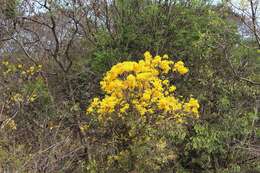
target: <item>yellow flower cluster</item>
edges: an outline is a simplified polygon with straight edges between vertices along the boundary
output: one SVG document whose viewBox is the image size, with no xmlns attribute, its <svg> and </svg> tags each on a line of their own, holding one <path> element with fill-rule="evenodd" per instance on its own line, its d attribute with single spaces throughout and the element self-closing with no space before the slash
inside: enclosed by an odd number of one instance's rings
<svg viewBox="0 0 260 173">
<path fill-rule="evenodd" d="M 14 94 L 11 98 L 12 101 L 17 102 L 19 103 L 24 101 L 24 99 L 22 95 L 18 93 Z"/>
<path fill-rule="evenodd" d="M 12 119 L 7 119 L 6 122 L 6 126 L 8 129 L 15 130 L 17 129 L 17 126 L 14 120 Z"/>
<path fill-rule="evenodd" d="M 188 72 L 188 68 L 184 67 L 184 63 L 182 61 L 178 61 L 178 62 L 174 64 L 175 70 L 179 72 L 181 74 L 186 74 Z"/>
<path fill-rule="evenodd" d="M 18 72 L 23 76 L 32 76 L 36 73 L 41 71 L 42 67 L 42 65 L 37 65 L 31 66 L 27 68 L 25 67 L 21 64 L 16 64 L 18 65 L 8 62 L 10 61 L 2 61 L 2 64 L 5 68 L 6 69 L 3 74 L 6 75 L 12 72 Z"/>
<path fill-rule="evenodd" d="M 16 93 L 11 96 L 11 101 L 15 102 L 16 103 L 24 103 L 22 102 L 32 103 L 38 98 L 37 94 L 33 93 L 30 95 L 26 96 L 26 97 L 19 93 Z"/>
<path fill-rule="evenodd" d="M 176 72 L 182 75 L 186 74 L 188 72 L 188 68 L 184 66 L 183 61 L 174 62 L 170 60 L 168 55 L 160 56 L 158 55 L 154 57 L 148 51 L 144 53 L 144 60 L 140 60 L 139 62 L 127 61 L 114 65 L 106 74 L 102 81 L 100 83 L 102 89 L 106 94 L 104 99 L 94 98 L 87 110 L 87 113 L 92 113 L 96 112 L 99 116 L 99 120 L 103 120 L 113 114 L 123 117 L 129 112 L 135 112 L 141 116 L 145 116 L 151 114 L 160 114 L 169 115 L 181 122 L 186 116 L 198 117 L 198 112 L 199 104 L 197 100 L 193 98 L 187 103 L 178 99 L 175 95 L 176 87 L 167 80 L 167 74 Z"/>
<path fill-rule="evenodd" d="M 22 71 L 22 74 L 27 74 L 32 76 L 33 75 L 36 73 L 41 71 L 42 67 L 42 65 L 39 65 L 35 66 L 31 66 L 26 70 Z"/>
<path fill-rule="evenodd" d="M 3 74 L 6 75 L 11 72 L 14 71 L 15 67 L 14 68 L 13 64 L 10 64 L 9 61 L 2 61 L 2 66 L 3 64 L 6 68 L 6 69 Z"/>
<path fill-rule="evenodd" d="M 199 104 L 197 100 L 193 98 L 190 98 L 189 102 L 184 104 L 184 110 L 187 112 L 191 112 L 197 114 L 198 114 L 198 112 Z"/>
<path fill-rule="evenodd" d="M 41 77 L 39 74 L 39 71 L 40 73 L 42 69 L 42 65 L 37 65 L 27 66 L 27 67 L 22 64 L 19 64 L 7 61 L 8 60 L 5 60 L 1 62 L 3 68 L 1 68 L 1 70 L 3 69 L 3 76 L 6 77 L 10 77 L 12 78 L 18 74 L 20 78 L 18 80 L 19 83 L 29 81 L 33 78 L 30 77 L 36 77 L 37 80 L 42 78 Z M 38 96 L 34 91 L 30 94 L 26 93 L 26 95 L 25 96 L 22 92 L 20 93 L 13 93 L 10 99 L 14 102 L 16 103 L 20 103 L 27 102 L 25 103 L 34 102 L 38 97 Z"/>
</svg>

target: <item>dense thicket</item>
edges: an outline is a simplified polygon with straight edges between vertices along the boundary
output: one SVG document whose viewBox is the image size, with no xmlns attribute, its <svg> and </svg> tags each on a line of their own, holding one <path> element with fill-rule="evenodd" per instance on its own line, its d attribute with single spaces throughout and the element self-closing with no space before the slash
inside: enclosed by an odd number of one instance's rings
<svg viewBox="0 0 260 173">
<path fill-rule="evenodd" d="M 125 0 L 103 1 L 33 1 L 21 0 L 16 3 L 12 1 L 2 2 L 0 21 L 0 118 L 1 122 L 0 137 L 0 164 L 3 170 L 11 172 L 157 172 L 229 172 L 241 172 L 260 169 L 259 109 L 259 34 L 256 8 L 252 8 L 251 16 L 243 17 L 241 13 L 234 11 L 228 2 L 214 5 L 208 1 L 177 1 Z M 167 54 L 174 63 L 181 59 L 190 70 L 185 76 L 172 75 L 168 81 L 177 88 L 175 95 L 184 99 L 192 97 L 197 98 L 200 104 L 199 118 L 180 125 L 171 120 L 157 120 L 157 125 L 141 121 L 132 116 L 134 112 L 129 112 L 126 119 L 115 119 L 105 125 L 98 122 L 98 114 L 89 115 L 86 110 L 94 96 L 103 97 L 105 93 L 100 89 L 99 82 L 112 66 L 122 61 L 138 61 L 143 59 L 143 53 L 148 50 L 153 56 Z M 257 7 L 258 1 L 249 1 L 249 7 Z"/>
</svg>

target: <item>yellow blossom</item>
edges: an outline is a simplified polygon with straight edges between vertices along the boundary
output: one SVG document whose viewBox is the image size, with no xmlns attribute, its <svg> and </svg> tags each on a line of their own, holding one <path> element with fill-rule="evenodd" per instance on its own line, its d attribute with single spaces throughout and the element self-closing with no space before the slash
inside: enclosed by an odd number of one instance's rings
<svg viewBox="0 0 260 173">
<path fill-rule="evenodd" d="M 182 66 L 178 68 L 178 72 L 181 74 L 186 74 L 188 72 L 188 68 L 187 68 L 183 66 Z"/>
<path fill-rule="evenodd" d="M 6 66 L 10 65 L 9 64 L 9 62 L 7 61 L 3 61 L 2 64 Z"/>
<path fill-rule="evenodd" d="M 162 83 L 167 86 L 169 85 L 169 80 L 163 80 L 163 82 Z"/>
<path fill-rule="evenodd" d="M 37 95 L 36 94 L 32 94 L 29 98 L 29 102 L 33 102 L 37 99 Z"/>
<path fill-rule="evenodd" d="M 9 129 L 16 130 L 17 128 L 17 126 L 14 120 L 12 119 L 8 119 L 7 122 L 7 124 L 6 124 Z"/>
<path fill-rule="evenodd" d="M 173 92 L 177 89 L 176 88 L 173 84 L 171 87 L 170 85 L 169 92 Z"/>
<path fill-rule="evenodd" d="M 136 81 L 135 77 L 131 74 L 128 76 L 127 77 L 127 81 L 126 79 L 128 87 L 133 89 L 136 85 Z"/>
<path fill-rule="evenodd" d="M 163 71 L 163 73 L 168 73 L 170 71 L 171 67 L 170 66 L 173 62 L 167 60 L 163 60 L 162 62 L 161 60 L 160 67 Z"/>
<path fill-rule="evenodd" d="M 148 51 L 144 53 L 144 59 L 137 62 L 127 61 L 116 64 L 105 75 L 102 81 L 100 82 L 101 88 L 104 91 L 105 97 L 101 99 L 95 97 L 87 109 L 87 113 L 91 113 L 96 112 L 99 120 L 102 121 L 111 119 L 113 114 L 119 117 L 124 118 L 126 111 L 138 114 L 144 118 L 150 114 L 163 113 L 163 115 L 172 116 L 180 123 L 184 121 L 186 116 L 194 116 L 189 114 L 191 113 L 198 117 L 198 112 L 199 104 L 192 97 L 188 103 L 185 103 L 177 98 L 174 93 L 177 88 L 173 85 L 169 85 L 169 81 L 166 76 L 171 73 L 176 72 L 183 74 L 187 73 L 188 71 L 183 62 L 179 61 L 175 63 L 169 59 L 168 55 L 164 55 L 162 59 L 159 55 L 153 57 Z M 180 112 L 187 112 L 186 114 Z"/>
<path fill-rule="evenodd" d="M 33 72 L 35 68 L 34 66 L 31 66 L 30 69 L 31 72 Z"/>
<path fill-rule="evenodd" d="M 145 90 L 147 91 L 144 91 L 143 95 L 143 99 L 147 101 L 148 100 L 150 100 L 152 93 L 153 92 L 149 89 Z"/>
<path fill-rule="evenodd" d="M 18 67 L 20 69 L 24 66 L 22 64 L 18 64 L 17 68 Z"/>
<path fill-rule="evenodd" d="M 163 57 L 163 59 L 169 59 L 169 58 L 168 54 L 164 54 Z"/>
<path fill-rule="evenodd" d="M 145 60 L 146 62 L 150 62 L 152 60 L 152 56 L 150 52 L 148 51 L 147 50 L 144 54 Z"/>
<path fill-rule="evenodd" d="M 15 95 L 11 97 L 12 100 L 16 102 L 23 102 L 23 96 L 21 94 L 17 93 Z"/>
<path fill-rule="evenodd" d="M 82 124 L 79 126 L 79 128 L 82 133 L 86 132 L 89 128 L 89 125 L 85 124 L 86 125 Z"/>
<path fill-rule="evenodd" d="M 87 110 L 87 112 L 93 112 L 94 111 L 94 107 L 95 109 L 100 103 L 100 102 L 99 98 L 94 98 L 93 101 L 92 101 L 90 106 Z"/>
<path fill-rule="evenodd" d="M 182 75 L 187 73 L 188 72 L 188 68 L 185 67 L 183 62 L 181 61 L 179 61 L 174 64 L 174 69 L 173 70 L 178 72 Z"/>
<path fill-rule="evenodd" d="M 198 102 L 199 101 L 193 98 L 190 98 L 189 102 L 184 104 L 184 110 L 187 112 L 198 114 L 198 110 L 200 106 Z"/>
<path fill-rule="evenodd" d="M 116 97 L 112 96 L 108 96 L 106 97 L 101 101 L 100 102 L 100 109 L 97 111 L 102 114 L 107 113 L 111 113 L 113 112 L 115 107 L 119 101 Z"/>
<path fill-rule="evenodd" d="M 156 55 L 152 61 L 153 65 L 156 66 L 161 62 L 161 58 L 158 54 L 157 57 Z"/>
<path fill-rule="evenodd" d="M 129 104 L 125 104 L 120 110 L 121 113 L 125 113 L 127 110 L 128 108 L 129 110 Z"/>
<path fill-rule="evenodd" d="M 146 108 L 145 108 L 141 105 L 136 105 L 136 108 L 137 110 L 140 114 L 142 116 L 147 112 Z"/>
</svg>

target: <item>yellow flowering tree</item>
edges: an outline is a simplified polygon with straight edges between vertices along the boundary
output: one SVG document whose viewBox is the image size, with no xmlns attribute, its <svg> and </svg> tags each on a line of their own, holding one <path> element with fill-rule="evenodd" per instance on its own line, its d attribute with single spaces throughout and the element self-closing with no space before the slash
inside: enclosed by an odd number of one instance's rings
<svg viewBox="0 0 260 173">
<path fill-rule="evenodd" d="M 153 57 L 149 51 L 144 53 L 144 59 L 137 62 L 127 61 L 114 65 L 105 75 L 100 84 L 104 94 L 104 98 L 94 98 L 87 109 L 87 115 L 91 118 L 87 128 L 81 129 L 87 133 L 90 150 L 95 152 L 89 154 L 91 158 L 87 166 L 90 170 L 95 169 L 99 171 L 112 172 L 118 171 L 127 172 L 133 171 L 140 172 L 156 172 L 162 169 L 166 163 L 175 163 L 178 151 L 178 144 L 184 141 L 187 131 L 186 124 L 192 123 L 192 120 L 199 118 L 199 102 L 194 98 L 180 99 L 184 97 L 177 96 L 177 89 L 173 82 L 176 75 L 185 75 L 189 71 L 182 61 L 173 62 L 168 55 L 158 56 Z M 98 133 L 93 137 L 92 132 Z"/>
<path fill-rule="evenodd" d="M 176 86 L 172 84 L 168 78 L 170 74 L 177 73 L 184 76 L 188 71 L 188 69 L 181 60 L 176 62 L 169 59 L 169 55 L 160 56 L 158 55 L 154 57 L 148 51 L 144 53 L 144 60 L 140 60 L 139 62 L 127 61 L 114 65 L 106 74 L 102 81 L 100 83 L 101 87 L 105 94 L 104 99 L 94 98 L 87 110 L 88 113 L 97 113 L 98 119 L 103 122 L 108 120 L 115 116 L 123 118 L 129 115 L 129 112 L 137 114 L 146 119 L 152 114 L 161 115 L 160 117 L 174 118 L 176 122 L 180 123 L 184 122 L 186 118 L 198 118 L 199 116 L 198 112 L 199 104 L 197 100 L 191 97 L 187 102 L 176 97 Z"/>
</svg>

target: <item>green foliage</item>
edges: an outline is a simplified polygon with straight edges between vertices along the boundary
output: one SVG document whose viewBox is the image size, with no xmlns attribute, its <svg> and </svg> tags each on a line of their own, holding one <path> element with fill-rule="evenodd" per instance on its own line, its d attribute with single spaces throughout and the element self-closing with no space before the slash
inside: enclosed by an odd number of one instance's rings
<svg viewBox="0 0 260 173">
<path fill-rule="evenodd" d="M 153 124 L 148 123 L 137 117 L 128 116 L 123 120 L 118 119 L 111 122 L 104 126 L 98 123 L 97 117 L 93 117 L 91 125 L 87 131 L 95 130 L 98 134 L 95 136 L 89 138 L 90 154 L 91 158 L 86 166 L 89 171 L 94 170 L 98 172 L 128 172 L 132 171 L 141 172 L 151 172 L 170 171 L 171 169 L 175 169 L 178 152 L 178 146 L 182 144 L 186 136 L 187 131 L 187 127 L 180 125 L 176 125 L 175 120 L 163 120 L 165 119 L 158 120 Z M 102 136 L 102 138 L 98 138 L 97 136 Z M 94 169 L 93 163 L 95 163 Z"/>
<path fill-rule="evenodd" d="M 93 70 L 93 71 L 97 72 L 101 74 L 110 66 L 116 62 L 117 62 L 116 56 L 117 58 L 118 52 L 116 50 L 106 51 L 100 50 L 102 51 L 98 51 L 93 54 L 93 58 L 91 60 L 91 66 Z"/>
</svg>

